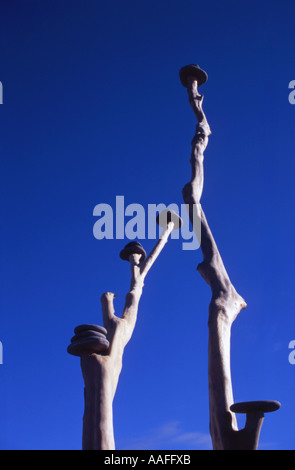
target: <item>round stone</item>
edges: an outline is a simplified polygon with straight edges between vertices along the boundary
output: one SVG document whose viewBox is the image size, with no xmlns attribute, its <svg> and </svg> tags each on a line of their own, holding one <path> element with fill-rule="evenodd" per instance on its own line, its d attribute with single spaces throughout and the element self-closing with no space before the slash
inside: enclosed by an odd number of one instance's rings
<svg viewBox="0 0 295 470">
<path fill-rule="evenodd" d="M 138 242 L 130 242 L 121 250 L 120 254 L 120 258 L 123 260 L 129 261 L 129 259 L 130 255 L 135 254 L 139 254 L 141 255 L 140 262 L 144 261 L 146 257 L 146 253 L 142 245 Z"/>
<path fill-rule="evenodd" d="M 74 333 L 77 334 L 83 332 L 81 331 L 89 330 L 93 330 L 97 332 L 101 333 L 105 335 L 107 334 L 107 330 L 103 327 L 98 325 L 92 324 L 83 324 L 76 327 L 75 326 Z"/>
<path fill-rule="evenodd" d="M 173 222 L 174 224 L 174 230 L 175 230 L 179 229 L 182 225 L 183 224 L 183 220 L 181 218 L 175 211 L 171 210 L 163 210 L 162 212 L 157 215 L 156 220 L 157 224 L 162 227 L 166 227 L 168 223 Z"/>
<path fill-rule="evenodd" d="M 104 337 L 91 336 L 76 340 L 69 345 L 67 349 L 68 353 L 76 356 L 80 356 L 83 354 L 93 354 L 91 353 L 101 354 L 106 353 L 109 347 L 109 341 Z"/>
<path fill-rule="evenodd" d="M 241 402 L 233 404 L 230 406 L 230 410 L 236 413 L 264 412 L 262 413 L 272 412 L 278 410 L 281 406 L 281 405 L 278 401 L 270 400 L 263 400 L 261 401 L 257 401 Z"/>
<path fill-rule="evenodd" d="M 187 80 L 189 76 L 194 77 L 198 82 L 198 86 L 200 86 L 205 83 L 208 79 L 208 77 L 207 73 L 203 70 L 196 64 L 191 64 L 181 68 L 179 72 L 180 81 L 184 87 L 187 87 Z"/>
<path fill-rule="evenodd" d="M 102 339 L 102 340 L 106 338 L 106 336 L 104 333 L 100 333 L 96 331 L 92 330 L 85 330 L 83 331 L 82 331 L 71 338 L 71 342 L 72 342 L 88 337 L 96 337 Z"/>
</svg>

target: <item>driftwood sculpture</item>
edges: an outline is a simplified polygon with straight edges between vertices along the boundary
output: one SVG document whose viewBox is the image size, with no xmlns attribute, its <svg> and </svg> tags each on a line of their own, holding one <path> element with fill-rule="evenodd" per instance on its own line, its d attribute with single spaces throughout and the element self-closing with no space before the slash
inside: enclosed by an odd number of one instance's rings
<svg viewBox="0 0 295 470">
<path fill-rule="evenodd" d="M 203 189 L 204 177 L 203 161 L 205 151 L 211 131 L 202 107 L 203 101 L 203 95 L 199 94 L 198 87 L 207 81 L 207 74 L 197 65 L 193 64 L 180 69 L 180 81 L 187 89 L 189 101 L 198 122 L 195 135 L 192 141 L 191 164 L 192 173 L 190 182 L 183 187 L 183 199 L 188 208 L 191 222 L 194 226 L 194 211 L 201 220 L 201 237 L 200 244 L 203 255 L 203 261 L 198 265 L 197 269 L 211 289 L 212 296 L 209 308 L 209 314 L 208 327 L 209 331 L 208 362 L 209 388 L 210 429 L 213 449 L 256 449 L 265 412 L 275 411 L 280 407 L 280 403 L 275 401 L 258 401 L 233 404 L 233 396 L 230 365 L 230 340 L 232 324 L 240 312 L 247 306 L 245 301 L 236 291 L 229 277 L 210 229 L 200 202 Z M 235 413 L 246 413 L 247 417 L 244 429 L 238 431 Z"/>
<path fill-rule="evenodd" d="M 113 303 L 115 294 L 111 292 L 104 293 L 101 298 L 103 322 L 104 327 L 88 324 L 80 325 L 74 329 L 74 335 L 67 350 L 71 355 L 80 356 L 82 373 L 85 385 L 84 392 L 84 400 L 85 404 L 83 422 L 82 450 L 115 450 L 113 423 L 113 402 L 122 366 L 122 359 L 125 347 L 131 338 L 136 324 L 139 303 L 142 293 L 145 277 L 167 242 L 172 231 L 178 229 L 182 223 L 181 219 L 174 211 L 163 211 L 157 218 L 157 223 L 164 228 L 160 238 L 147 258 L 145 251 L 139 242 L 131 242 L 127 244 L 120 254 L 121 259 L 129 261 L 131 270 L 131 282 L 129 291 L 126 296 L 125 304 L 121 318 L 115 315 Z"/>
<path fill-rule="evenodd" d="M 198 87 L 207 81 L 207 74 L 196 65 L 189 65 L 180 69 L 180 81 L 187 89 L 190 104 L 197 119 L 196 133 L 192 141 L 191 164 L 191 179 L 183 189 L 183 196 L 193 228 L 196 229 L 196 216 L 201 220 L 201 235 L 200 244 L 204 260 L 198 265 L 197 269 L 211 289 L 212 297 L 210 302 L 208 326 L 209 330 L 208 363 L 209 389 L 210 432 L 214 449 L 241 449 L 252 450 L 257 449 L 260 432 L 264 417 L 264 413 L 277 410 L 280 406 L 280 402 L 268 400 L 233 404 L 233 395 L 230 365 L 230 346 L 231 326 L 241 310 L 246 309 L 246 302 L 236 291 L 228 275 L 200 203 L 204 181 L 203 158 L 211 131 L 202 107 L 203 97 L 198 91 Z M 74 335 L 68 348 L 69 353 L 79 357 L 85 385 L 82 448 L 86 450 L 115 450 L 113 423 L 113 401 L 122 367 L 122 361 L 124 350 L 132 335 L 135 327 L 140 300 L 146 275 L 159 255 L 173 230 L 181 227 L 182 221 L 176 213 L 168 210 L 160 214 L 157 219 L 158 224 L 164 227 L 163 233 L 148 257 L 140 243 L 136 242 L 128 243 L 120 254 L 121 259 L 129 261 L 131 270 L 131 282 L 121 318 L 115 315 L 113 302 L 115 295 L 111 292 L 104 293 L 101 298 L 103 326 L 87 324 L 80 325 L 74 329 Z M 238 430 L 235 413 L 246 413 L 246 423 L 244 429 Z"/>
</svg>

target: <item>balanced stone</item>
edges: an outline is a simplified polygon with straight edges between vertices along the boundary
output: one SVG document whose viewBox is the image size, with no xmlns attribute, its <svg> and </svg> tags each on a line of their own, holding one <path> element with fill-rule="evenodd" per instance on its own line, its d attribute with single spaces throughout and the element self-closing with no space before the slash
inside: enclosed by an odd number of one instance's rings
<svg viewBox="0 0 295 470">
<path fill-rule="evenodd" d="M 242 402 L 236 403 L 230 406 L 230 410 L 236 413 L 241 413 L 262 412 L 264 413 L 271 412 L 278 410 L 281 406 L 281 405 L 278 401 L 272 400 L 263 400 L 261 401 L 256 401 Z"/>
<path fill-rule="evenodd" d="M 76 327 L 75 326 L 74 333 L 77 334 L 86 330 L 93 330 L 106 335 L 107 334 L 107 330 L 103 327 L 98 325 L 92 324 L 83 324 Z"/>
<path fill-rule="evenodd" d="M 93 354 L 91 353 L 101 354 L 106 353 L 109 347 L 109 343 L 105 336 L 102 335 L 101 337 L 93 336 L 88 336 L 88 337 L 76 340 L 69 345 L 67 349 L 68 353 L 76 356 L 80 356 L 83 354 Z"/>
<path fill-rule="evenodd" d="M 93 330 L 85 330 L 75 335 L 71 338 L 71 342 L 73 342 L 78 340 L 83 339 L 87 337 L 97 337 L 99 340 L 99 338 L 104 339 L 106 338 L 106 335 Z"/>
<path fill-rule="evenodd" d="M 123 260 L 129 261 L 129 259 L 130 255 L 135 254 L 139 254 L 141 255 L 140 262 L 144 261 L 146 257 L 146 253 L 142 245 L 138 242 L 130 242 L 121 250 L 120 254 L 120 258 Z"/>
</svg>

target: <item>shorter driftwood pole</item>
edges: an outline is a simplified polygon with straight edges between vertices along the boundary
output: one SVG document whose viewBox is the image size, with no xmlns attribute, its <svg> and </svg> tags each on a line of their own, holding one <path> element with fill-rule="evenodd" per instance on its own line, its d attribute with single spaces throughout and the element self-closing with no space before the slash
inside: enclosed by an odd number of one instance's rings
<svg viewBox="0 0 295 470">
<path fill-rule="evenodd" d="M 113 402 L 122 366 L 122 361 L 124 350 L 132 335 L 136 324 L 139 303 L 142 293 L 145 277 L 167 242 L 171 231 L 179 228 L 182 222 L 179 216 L 172 211 L 166 211 L 158 220 L 158 224 L 163 225 L 162 220 L 166 219 L 165 226 L 160 238 L 147 258 L 144 250 L 140 243 L 134 242 L 128 243 L 119 255 L 124 260 L 129 261 L 131 270 L 131 279 L 130 288 L 126 296 L 124 309 L 121 317 L 116 316 L 113 303 L 115 294 L 111 292 L 104 293 L 101 297 L 102 314 L 104 328 L 97 325 L 81 325 L 75 328 L 75 334 L 68 348 L 68 353 L 81 357 L 81 367 L 85 385 L 84 394 L 85 405 L 84 409 L 82 446 L 83 450 L 115 450 L 113 423 Z"/>
<path fill-rule="evenodd" d="M 204 112 L 202 108 L 203 96 L 199 94 L 198 87 L 207 81 L 207 74 L 197 65 L 193 64 L 180 69 L 180 80 L 187 89 L 190 104 L 198 122 L 195 135 L 192 141 L 191 164 L 192 173 L 191 180 L 183 189 L 183 199 L 189 209 L 190 222 L 194 225 L 194 211 L 197 211 L 201 221 L 201 239 L 200 244 L 203 255 L 203 260 L 197 268 L 203 278 L 210 287 L 212 295 L 209 307 L 209 318 L 208 323 L 209 335 L 208 358 L 209 394 L 210 422 L 210 432 L 214 449 L 256 449 L 265 411 L 266 412 L 274 411 L 280 407 L 280 403 L 273 401 L 262 401 L 233 404 L 233 396 L 230 363 L 230 344 L 231 328 L 233 323 L 240 311 L 246 308 L 246 302 L 236 291 L 229 277 L 201 206 L 200 201 L 203 189 L 204 177 L 203 160 L 205 151 L 211 131 Z M 239 431 L 237 425 L 235 413 L 247 413 L 247 418 L 245 428 Z"/>
</svg>

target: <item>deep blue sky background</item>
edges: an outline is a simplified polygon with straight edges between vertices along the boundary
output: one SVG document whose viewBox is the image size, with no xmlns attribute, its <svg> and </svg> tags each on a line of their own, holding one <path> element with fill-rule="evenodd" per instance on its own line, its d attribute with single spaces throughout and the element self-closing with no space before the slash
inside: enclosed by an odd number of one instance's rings
<svg viewBox="0 0 295 470">
<path fill-rule="evenodd" d="M 288 102 L 288 83 L 295 79 L 294 56 L 295 5 L 293 0 L 273 1 L 162 1 L 25 1 L 3 0 L 0 7 L 0 77 L 4 91 L 4 103 L 1 107 L 1 305 L 0 336 L 4 354 L 0 372 L 0 449 L 81 449 L 83 383 L 78 359 L 65 352 L 77 323 L 101 323 L 100 296 L 104 291 L 116 292 L 116 313 L 121 313 L 129 283 L 129 267 L 117 256 L 127 240 L 96 240 L 93 236 L 93 207 L 100 202 L 115 206 L 116 195 L 124 195 L 126 204 L 182 203 L 181 189 L 190 177 L 190 143 L 196 123 L 178 76 L 179 67 L 196 62 L 208 72 L 209 80 L 200 91 L 205 94 L 204 107 L 213 132 L 205 155 L 205 182 L 202 204 L 233 284 L 249 305 L 238 317 L 232 329 L 232 372 L 235 401 L 273 398 L 282 402 L 281 410 L 266 417 L 260 438 L 261 449 L 294 449 L 294 367 L 288 363 L 288 343 L 295 338 L 294 305 L 294 197 L 294 137 L 295 107 Z M 195 269 L 202 258 L 200 251 L 182 251 L 180 241 L 170 240 L 146 279 L 136 330 L 125 351 L 123 368 L 113 407 L 117 449 L 210 449 L 207 372 L 207 321 L 210 290 Z M 155 240 L 140 240 L 148 252 Z"/>
</svg>

